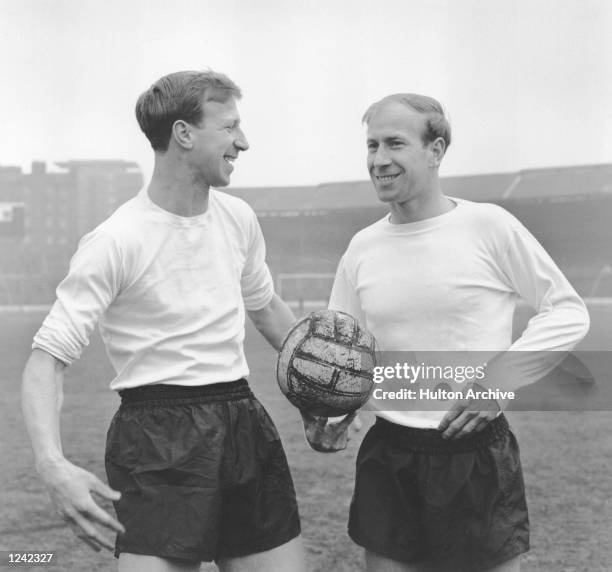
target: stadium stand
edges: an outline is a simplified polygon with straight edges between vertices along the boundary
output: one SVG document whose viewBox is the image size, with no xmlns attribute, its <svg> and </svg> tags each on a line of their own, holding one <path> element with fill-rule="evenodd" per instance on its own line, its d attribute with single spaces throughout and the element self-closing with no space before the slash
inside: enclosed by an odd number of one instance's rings
<svg viewBox="0 0 612 572">
<path fill-rule="evenodd" d="M 47 171 L 44 163 L 34 161 L 30 175 L 15 167 L 0 167 L 0 195 L 4 224 L 0 231 L 0 305 L 49 303 L 53 300 L 55 285 L 64 274 L 79 237 L 139 190 L 143 180 L 136 164 L 123 161 L 69 161 L 57 164 L 59 170 Z M 448 196 L 499 204 L 517 216 L 541 242 L 583 296 L 612 297 L 612 178 L 612 164 L 603 164 L 441 178 L 443 189 Z M 279 286 L 288 297 L 322 299 L 328 292 L 337 264 L 351 237 L 359 230 L 386 215 L 387 207 L 378 201 L 369 181 L 324 183 L 316 186 L 258 188 L 231 188 L 226 191 L 244 199 L 256 210 L 266 239 L 269 264 Z"/>
<path fill-rule="evenodd" d="M 531 200 L 559 202 L 569 201 L 574 202 L 584 199 L 599 196 L 612 197 L 612 164 L 602 164 L 604 165 L 581 166 L 520 171 L 516 176 L 518 184 L 503 198 L 517 201 L 524 200 Z"/>
<path fill-rule="evenodd" d="M 608 224 L 612 216 L 612 164 L 526 170 L 520 172 L 448 177 L 442 178 L 442 187 L 447 195 L 476 201 L 500 204 L 519 218 L 539 240 L 563 270 L 579 292 L 585 296 L 612 297 L 612 273 L 607 270 L 612 264 L 612 225 Z M 275 276 L 283 275 L 285 292 L 298 291 L 307 295 L 309 287 L 320 297 L 322 279 L 315 276 L 333 274 L 340 256 L 355 232 L 385 215 L 388 209 L 378 201 L 369 180 L 322 184 L 315 187 L 240 188 L 227 191 L 250 203 L 258 215 L 268 245 L 268 261 Z M 315 277 L 309 286 L 300 275 L 311 272 Z M 295 284 L 292 288 L 289 278 L 293 272 L 296 276 Z"/>
</svg>

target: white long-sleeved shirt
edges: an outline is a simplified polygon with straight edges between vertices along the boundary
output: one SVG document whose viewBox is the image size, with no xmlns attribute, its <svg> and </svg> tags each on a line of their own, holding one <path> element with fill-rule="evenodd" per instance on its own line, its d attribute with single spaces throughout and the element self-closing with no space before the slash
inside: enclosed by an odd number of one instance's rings
<svg viewBox="0 0 612 572">
<path fill-rule="evenodd" d="M 488 352 L 492 355 L 505 350 L 521 352 L 558 352 L 571 350 L 588 331 L 589 319 L 584 304 L 545 250 L 515 217 L 496 205 L 453 199 L 456 208 L 439 216 L 408 224 L 391 224 L 387 217 L 362 230 L 354 236 L 338 267 L 329 305 L 333 309 L 344 311 L 361 320 L 375 337 L 381 350 L 388 352 Z M 369 404 L 379 415 L 393 422 L 413 427 L 436 428 L 446 412 L 444 403 L 432 411 L 383 411 L 373 398 Z M 537 311 L 520 338 L 512 343 L 512 323 L 516 301 L 520 296 Z M 533 378 L 517 377 L 505 382 L 504 389 L 515 389 L 537 379 L 537 368 L 532 370 Z"/>
<path fill-rule="evenodd" d="M 210 190 L 208 210 L 199 216 L 183 217 L 167 212 L 153 203 L 144 188 L 136 197 L 118 208 L 114 214 L 81 240 L 78 250 L 71 261 L 69 273 L 57 289 L 57 300 L 34 339 L 33 347 L 42 349 L 68 365 L 77 359 L 97 322 L 116 376 L 110 387 L 115 390 L 162 382 L 179 385 L 201 385 L 238 379 L 249 373 L 243 349 L 245 310 L 259 310 L 270 301 L 274 292 L 272 279 L 265 261 L 265 243 L 254 212 L 244 201 L 221 192 Z"/>
</svg>

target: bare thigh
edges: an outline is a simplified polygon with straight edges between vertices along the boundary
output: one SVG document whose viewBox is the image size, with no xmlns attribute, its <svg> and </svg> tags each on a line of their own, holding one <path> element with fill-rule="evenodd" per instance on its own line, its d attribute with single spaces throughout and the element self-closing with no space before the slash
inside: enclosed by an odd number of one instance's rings
<svg viewBox="0 0 612 572">
<path fill-rule="evenodd" d="M 270 550 L 242 557 L 231 558 L 220 560 L 218 564 L 220 572 L 305 572 L 304 553 L 301 536 L 299 536 L 280 546 Z"/>
<path fill-rule="evenodd" d="M 365 559 L 367 572 L 433 572 L 433 569 L 422 565 L 406 563 L 394 560 L 369 550 L 365 550 Z"/>
<path fill-rule="evenodd" d="M 505 562 L 487 570 L 487 572 L 520 572 L 521 556 L 519 555 Z"/>
<path fill-rule="evenodd" d="M 119 557 L 118 572 L 198 572 L 200 569 L 200 563 L 189 563 L 178 560 L 173 560 L 165 559 L 154 556 L 126 553 L 121 553 Z"/>
<path fill-rule="evenodd" d="M 440 571 L 436 568 L 425 565 L 409 564 L 397 561 L 378 554 L 366 549 L 365 554 L 366 568 L 368 572 L 449 572 L 444 570 Z M 520 572 L 520 568 L 521 556 L 519 555 L 505 562 L 487 570 L 486 572 Z"/>
</svg>

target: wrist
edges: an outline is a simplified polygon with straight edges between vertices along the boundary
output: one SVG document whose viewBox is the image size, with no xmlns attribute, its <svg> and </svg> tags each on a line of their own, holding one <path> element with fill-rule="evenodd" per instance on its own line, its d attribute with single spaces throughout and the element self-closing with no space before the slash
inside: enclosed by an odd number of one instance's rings
<svg viewBox="0 0 612 572">
<path fill-rule="evenodd" d="M 64 456 L 58 452 L 41 455 L 35 459 L 35 469 L 40 476 L 43 476 L 55 470 L 67 462 Z"/>
<path fill-rule="evenodd" d="M 493 397 L 489 397 L 490 402 L 495 403 L 498 409 L 496 413 L 498 417 L 505 410 L 508 405 L 509 401 L 508 399 L 499 398 Z M 473 382 L 470 386 L 470 390 L 471 389 L 475 391 L 484 392 L 489 391 L 489 388 L 477 382 Z"/>
<path fill-rule="evenodd" d="M 497 414 L 498 416 L 502 414 L 506 409 L 511 401 L 508 399 L 504 399 L 500 398 L 495 400 L 499 408 L 499 412 Z"/>
</svg>

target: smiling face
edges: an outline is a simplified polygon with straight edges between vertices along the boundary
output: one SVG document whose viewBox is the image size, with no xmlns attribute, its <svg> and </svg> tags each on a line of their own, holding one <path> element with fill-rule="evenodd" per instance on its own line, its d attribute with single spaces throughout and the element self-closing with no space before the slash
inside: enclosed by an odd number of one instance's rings
<svg viewBox="0 0 612 572">
<path fill-rule="evenodd" d="M 377 109 L 369 119 L 367 127 L 367 164 L 369 173 L 380 200 L 384 202 L 403 204 L 418 198 L 423 199 L 430 190 L 437 174 L 437 167 L 441 158 L 435 146 L 440 144 L 435 142 L 424 144 L 422 137 L 426 126 L 426 116 L 415 111 L 408 107 L 397 102 L 388 102 Z"/>
<path fill-rule="evenodd" d="M 190 161 L 198 182 L 210 187 L 223 187 L 229 184 L 234 162 L 240 151 L 245 151 L 250 147 L 240 127 L 240 118 L 235 99 L 231 97 L 224 102 L 206 100 L 203 105 L 204 118 L 199 126 L 191 126 L 193 135 L 193 146 Z"/>
</svg>

